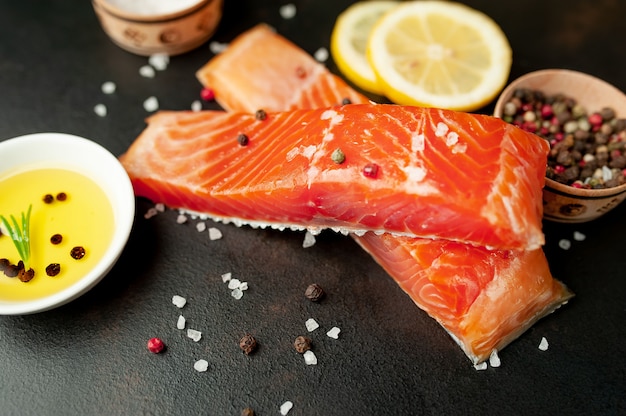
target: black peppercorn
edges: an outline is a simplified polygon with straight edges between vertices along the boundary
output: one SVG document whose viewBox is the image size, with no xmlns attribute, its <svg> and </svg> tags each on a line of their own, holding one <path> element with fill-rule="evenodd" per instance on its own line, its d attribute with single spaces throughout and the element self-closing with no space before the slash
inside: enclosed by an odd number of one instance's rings
<svg viewBox="0 0 626 416">
<path fill-rule="evenodd" d="M 266 119 L 267 118 L 267 114 L 264 109 L 260 109 L 256 111 L 255 116 L 256 119 L 261 121 Z"/>
<path fill-rule="evenodd" d="M 81 259 L 85 256 L 86 252 L 84 248 L 81 246 L 77 246 L 73 248 L 72 248 L 70 252 L 71 257 L 77 260 Z"/>
<path fill-rule="evenodd" d="M 240 339 L 239 344 L 240 347 L 245 354 L 248 355 L 256 350 L 257 346 L 257 342 L 255 338 L 251 335 L 250 334 L 246 334 Z"/>
<path fill-rule="evenodd" d="M 309 285 L 305 291 L 305 297 L 309 299 L 314 302 L 317 302 L 326 294 L 320 285 L 314 283 L 314 284 Z"/>
<path fill-rule="evenodd" d="M 303 336 L 299 336 L 295 339 L 294 343 L 294 347 L 298 353 L 302 354 L 307 351 L 311 349 L 311 339 Z"/>
<path fill-rule="evenodd" d="M 249 144 L 249 140 L 248 136 L 242 133 L 237 136 L 237 140 L 240 146 L 246 146 Z"/>
<path fill-rule="evenodd" d="M 56 263 L 50 263 L 46 268 L 46 273 L 47 275 L 52 277 L 58 275 L 60 272 L 60 264 Z"/>
</svg>

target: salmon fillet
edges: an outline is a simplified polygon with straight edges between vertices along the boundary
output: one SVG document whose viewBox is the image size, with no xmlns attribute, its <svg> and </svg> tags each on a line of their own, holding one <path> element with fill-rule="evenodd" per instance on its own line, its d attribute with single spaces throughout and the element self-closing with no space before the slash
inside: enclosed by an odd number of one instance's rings
<svg viewBox="0 0 626 416">
<path fill-rule="evenodd" d="M 212 86 L 216 94 L 215 98 L 222 108 L 230 111 L 253 112 L 261 108 L 270 112 L 323 107 L 341 104 L 345 99 L 353 103 L 369 103 L 368 99 L 351 88 L 340 78 L 328 72 L 324 66 L 313 59 L 304 51 L 298 48 L 267 25 L 259 24 L 229 44 L 228 53 L 218 55 L 197 71 L 196 76 L 203 85 Z M 288 50 L 288 60 L 284 59 Z M 329 103 L 322 106 L 318 103 Z M 277 80 L 281 83 L 278 87 Z"/>
<path fill-rule="evenodd" d="M 250 113 L 198 112 L 161 112 L 149 118 L 147 128 L 121 158 L 138 195 L 160 201 L 172 207 L 190 209 L 222 221 L 310 230 L 314 232 L 327 228 L 356 233 L 370 231 L 415 237 L 439 238 L 504 249 L 537 249 L 545 242 L 541 227 L 541 190 L 548 146 L 546 141 L 493 117 L 442 110 L 381 104 L 354 104 L 329 108 L 270 113 L 262 121 Z M 334 162 L 333 154 L 339 148 L 345 156 L 343 163 Z M 236 138 L 246 135 L 247 145 L 241 145 Z"/>
</svg>

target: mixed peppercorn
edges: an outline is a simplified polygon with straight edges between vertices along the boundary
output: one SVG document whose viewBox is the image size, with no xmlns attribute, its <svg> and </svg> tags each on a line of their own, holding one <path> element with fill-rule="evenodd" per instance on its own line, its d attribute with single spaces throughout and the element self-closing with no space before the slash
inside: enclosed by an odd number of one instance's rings
<svg viewBox="0 0 626 416">
<path fill-rule="evenodd" d="M 548 140 L 551 147 L 548 159 L 546 177 L 577 188 L 594 189 L 610 188 L 626 183 L 626 119 L 617 117 L 614 109 L 608 107 L 589 113 L 583 106 L 564 94 L 546 95 L 542 91 L 520 88 L 515 91 L 511 99 L 504 105 L 502 119 Z"/>
</svg>

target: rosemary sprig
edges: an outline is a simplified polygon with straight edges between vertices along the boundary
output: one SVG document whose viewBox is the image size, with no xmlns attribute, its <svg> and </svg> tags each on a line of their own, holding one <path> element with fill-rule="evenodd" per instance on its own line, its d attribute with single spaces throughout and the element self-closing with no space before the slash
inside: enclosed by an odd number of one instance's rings
<svg viewBox="0 0 626 416">
<path fill-rule="evenodd" d="M 0 214 L 0 219 L 5 227 L 17 250 L 20 257 L 24 263 L 25 270 L 29 270 L 30 250 L 30 219 L 32 208 L 32 204 L 30 204 L 27 213 L 21 212 L 21 227 L 16 218 L 12 214 L 10 217 L 11 222 L 1 215 Z"/>
</svg>

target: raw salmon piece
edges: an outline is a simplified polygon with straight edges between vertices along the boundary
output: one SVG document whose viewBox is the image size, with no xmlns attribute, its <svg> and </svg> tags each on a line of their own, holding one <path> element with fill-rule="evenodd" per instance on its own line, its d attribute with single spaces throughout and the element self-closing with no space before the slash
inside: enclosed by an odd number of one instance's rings
<svg viewBox="0 0 626 416">
<path fill-rule="evenodd" d="M 475 364 L 488 359 L 492 351 L 500 350 L 518 337 L 538 320 L 567 302 L 573 295 L 563 284 L 552 277 L 543 250 L 522 251 L 490 250 L 465 244 L 441 240 L 429 240 L 368 233 L 354 238 L 386 270 L 417 305 L 441 324 Z"/>
<path fill-rule="evenodd" d="M 318 108 L 341 104 L 347 99 L 352 103 L 368 103 L 369 100 L 349 87 L 342 79 L 328 72 L 324 66 L 313 59 L 304 51 L 278 34 L 269 25 L 259 24 L 232 42 L 225 53 L 218 55 L 197 71 L 196 76 L 203 85 L 214 90 L 216 101 L 226 110 L 232 111 L 253 112 L 261 108 L 267 111 L 285 111 L 295 109 Z M 328 105 L 318 105 L 323 102 Z"/>
<path fill-rule="evenodd" d="M 442 110 L 379 104 L 354 104 L 324 109 L 269 113 L 264 120 L 257 120 L 254 114 L 217 112 L 161 113 L 149 119 L 149 125 L 121 159 L 139 195 L 176 207 L 190 209 L 220 220 L 315 230 L 330 228 L 346 232 L 388 232 L 400 235 L 441 238 L 490 247 L 513 249 L 537 249 L 545 242 L 541 227 L 541 196 L 548 145 L 546 141 L 493 117 Z M 332 156 L 338 148 L 346 155 L 344 163 L 336 163 Z M 239 134 L 245 134 L 249 143 L 244 147 L 236 140 Z"/>
</svg>

